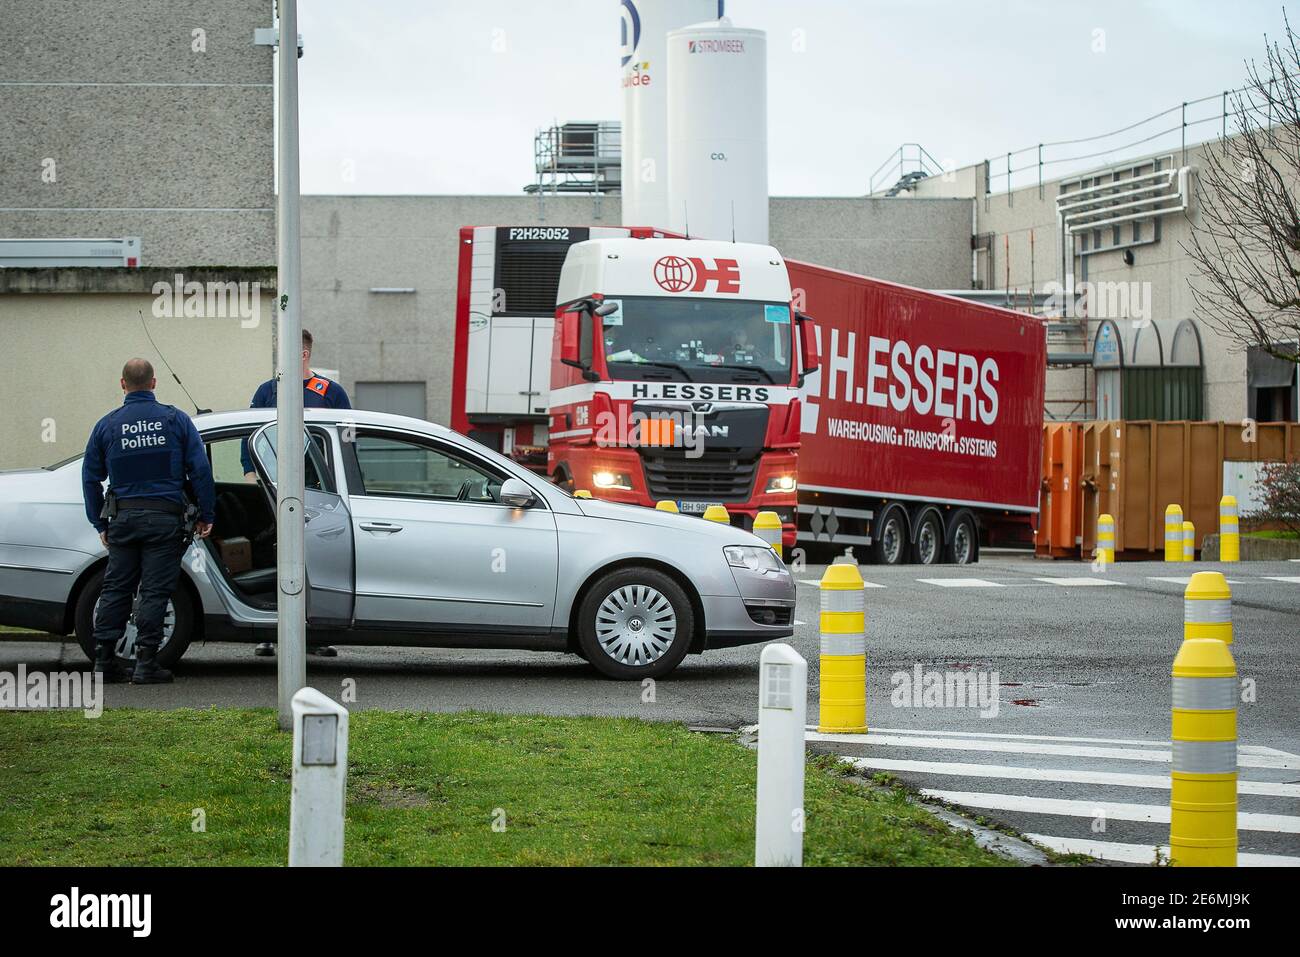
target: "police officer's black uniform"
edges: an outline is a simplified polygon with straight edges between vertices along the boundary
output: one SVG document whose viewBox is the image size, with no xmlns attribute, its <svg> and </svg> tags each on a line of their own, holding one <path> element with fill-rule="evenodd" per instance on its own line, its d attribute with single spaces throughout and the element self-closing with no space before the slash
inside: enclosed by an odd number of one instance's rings
<svg viewBox="0 0 1300 957">
<path fill-rule="evenodd" d="M 171 673 L 159 667 L 155 659 L 161 642 L 165 608 L 177 582 L 181 557 L 190 539 L 192 512 L 187 516 L 186 479 L 197 500 L 198 521 L 211 524 L 215 514 L 215 491 L 211 470 L 202 441 L 191 419 L 181 410 L 157 402 L 151 390 L 127 392 L 123 405 L 100 420 L 90 435 L 83 462 L 83 495 L 88 519 L 102 533 L 107 532 L 109 560 L 95 617 L 96 672 L 103 673 L 106 681 L 126 680 L 127 672 L 117 666 L 114 651 L 130 616 L 138 587 L 136 663 L 131 680 L 139 684 L 172 681 Z M 101 488 L 104 478 L 109 480 L 108 505 Z"/>
</svg>

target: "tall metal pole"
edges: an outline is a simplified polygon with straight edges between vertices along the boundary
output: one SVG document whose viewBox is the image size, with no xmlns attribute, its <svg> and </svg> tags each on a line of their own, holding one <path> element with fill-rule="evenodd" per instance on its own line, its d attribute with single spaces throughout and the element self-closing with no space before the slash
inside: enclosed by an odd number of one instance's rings
<svg viewBox="0 0 1300 957">
<path fill-rule="evenodd" d="M 277 281 L 279 297 L 277 368 L 277 570 L 278 586 L 277 647 L 279 728 L 293 730 L 292 699 L 306 683 L 306 609 L 304 527 L 304 443 L 300 293 L 301 281 L 299 183 L 299 149 L 296 0 L 278 0 L 279 24 L 278 63 L 278 116 Z"/>
</svg>

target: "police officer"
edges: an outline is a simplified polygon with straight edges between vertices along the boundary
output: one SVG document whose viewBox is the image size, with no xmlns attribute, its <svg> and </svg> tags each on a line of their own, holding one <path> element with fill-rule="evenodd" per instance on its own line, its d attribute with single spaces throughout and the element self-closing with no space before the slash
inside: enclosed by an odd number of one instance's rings
<svg viewBox="0 0 1300 957">
<path fill-rule="evenodd" d="M 94 621 L 95 671 L 111 682 L 130 680 L 137 685 L 172 682 L 172 673 L 158 666 L 156 659 L 162 636 L 164 613 L 179 576 L 180 558 L 189 541 L 185 488 L 187 479 L 197 499 L 197 517 L 193 531 L 202 539 L 210 534 L 215 513 L 215 487 L 204 445 L 191 419 L 182 411 L 155 401 L 155 371 L 147 360 L 133 357 L 123 367 L 120 384 L 126 396 L 121 407 L 100 419 L 90 436 L 83 461 L 83 495 L 87 516 L 110 554 Z M 133 672 L 117 663 L 115 649 L 130 615 L 138 586 L 140 598 L 135 617 L 137 630 L 136 663 Z M 109 482 L 107 505 L 101 484 L 106 477 Z"/>
<path fill-rule="evenodd" d="M 349 396 L 341 384 L 329 378 L 317 375 L 309 368 L 314 342 L 312 334 L 305 327 L 302 331 L 301 363 L 304 393 L 304 408 L 351 409 Z M 249 408 L 268 408 L 276 406 L 276 379 L 269 379 L 261 384 L 253 395 Z M 246 442 L 240 452 L 246 480 L 255 482 L 257 478 Z"/>
<path fill-rule="evenodd" d="M 303 408 L 318 408 L 351 409 L 350 400 L 343 386 L 334 380 L 315 374 L 310 367 L 314 340 L 310 331 L 303 327 L 301 361 L 304 393 Z M 250 404 L 250 408 L 267 408 L 276 406 L 276 380 L 270 379 L 260 385 L 256 391 Z M 246 440 L 241 447 L 241 460 L 246 480 L 252 482 L 257 480 Z M 309 648 L 310 653 L 323 657 L 335 657 L 338 651 L 330 646 L 316 645 Z M 255 647 L 254 653 L 259 656 L 269 656 L 274 654 L 275 644 L 270 642 L 262 642 Z"/>
</svg>

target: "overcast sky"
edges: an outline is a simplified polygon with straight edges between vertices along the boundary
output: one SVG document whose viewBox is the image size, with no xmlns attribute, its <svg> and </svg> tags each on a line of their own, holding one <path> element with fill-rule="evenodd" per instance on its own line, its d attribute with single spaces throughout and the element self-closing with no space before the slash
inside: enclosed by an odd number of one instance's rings
<svg viewBox="0 0 1300 957">
<path fill-rule="evenodd" d="M 773 195 L 856 195 L 865 193 L 871 173 L 903 142 L 918 142 L 940 162 L 961 166 L 1032 144 L 1105 133 L 1171 107 L 1242 84 L 1244 59 L 1262 55 L 1264 35 L 1282 31 L 1282 2 L 1275 0 L 727 0 L 727 13 L 737 25 L 767 30 L 770 191 Z M 302 190 L 306 193 L 420 194 L 517 194 L 533 177 L 533 132 L 556 121 L 620 119 L 619 0 L 307 0 L 299 5 L 305 52 L 301 65 Z M 1213 136 L 1215 124 L 1206 124 L 1195 140 Z M 797 29 L 806 49 L 794 50 Z"/>
</svg>

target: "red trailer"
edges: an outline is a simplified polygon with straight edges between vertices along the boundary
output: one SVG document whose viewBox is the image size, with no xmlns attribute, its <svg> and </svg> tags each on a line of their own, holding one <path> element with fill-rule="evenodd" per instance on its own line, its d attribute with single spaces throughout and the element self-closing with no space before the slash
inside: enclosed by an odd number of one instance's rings
<svg viewBox="0 0 1300 957">
<path fill-rule="evenodd" d="M 976 561 L 980 538 L 991 543 L 1028 543 L 1038 510 L 1042 417 L 1046 368 L 1045 326 L 1033 316 L 795 261 L 786 260 L 795 308 L 812 316 L 820 358 L 820 371 L 808 377 L 803 389 L 801 445 L 798 458 L 799 544 L 855 548 L 858 556 L 883 563 Z"/>
<path fill-rule="evenodd" d="M 775 249 L 686 239 L 657 230 L 620 227 L 502 227 L 462 229 L 452 400 L 453 426 L 562 483 L 603 498 L 647 506 L 669 498 L 684 512 L 722 503 L 745 528 L 759 509 L 776 511 L 784 526 L 784 544 L 823 552 L 852 548 L 859 559 L 893 564 L 977 561 L 980 542 L 1030 545 L 1038 507 L 1046 346 L 1044 325 L 1033 316 L 782 258 Z M 654 357 L 621 342 L 634 324 L 643 334 L 657 322 L 672 353 Z M 770 370 L 733 341 L 742 324 L 772 341 Z M 678 418 L 644 436 L 635 418 Z M 694 282 L 658 274 L 670 263 Z M 600 302 L 617 311 L 596 316 Z"/>
</svg>

